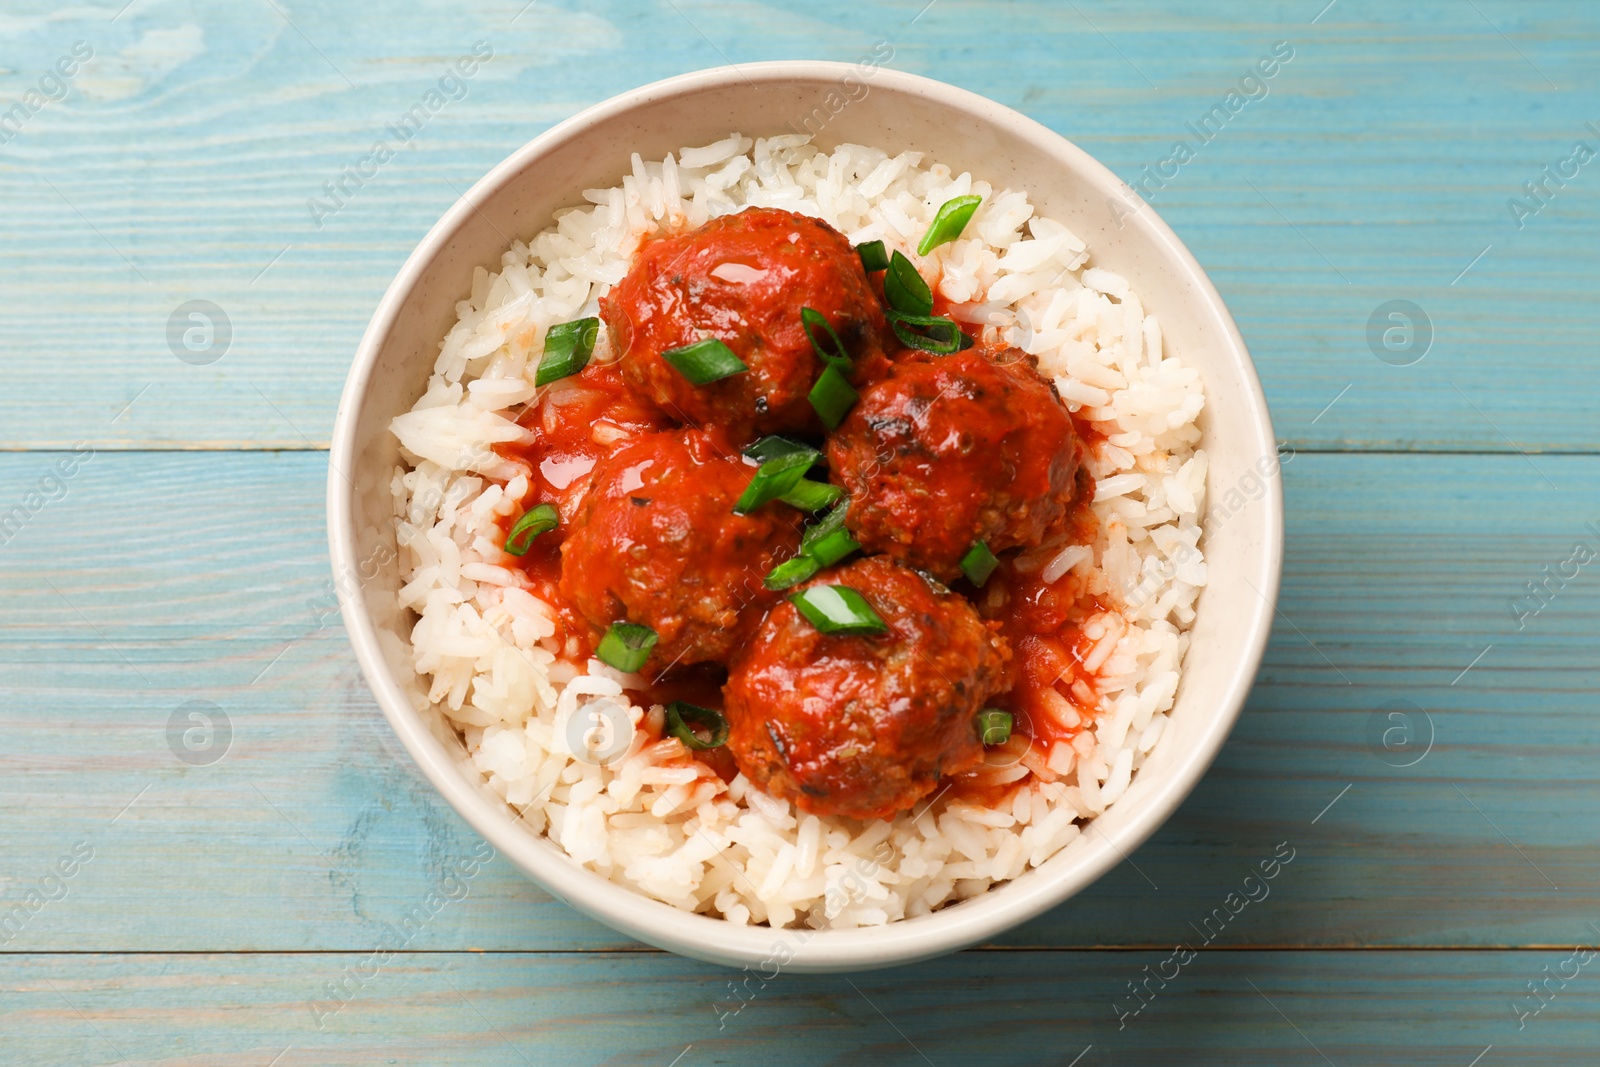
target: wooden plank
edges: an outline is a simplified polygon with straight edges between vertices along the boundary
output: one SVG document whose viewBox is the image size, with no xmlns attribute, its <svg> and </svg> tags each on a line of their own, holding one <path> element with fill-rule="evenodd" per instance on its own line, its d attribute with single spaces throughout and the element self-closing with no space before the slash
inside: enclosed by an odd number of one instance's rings
<svg viewBox="0 0 1600 1067">
<path fill-rule="evenodd" d="M 10 1062 L 70 1067 L 104 1064 L 324 1067 L 378 1063 L 509 1067 L 536 1064 L 682 1065 L 766 1062 L 925 1064 L 1049 1063 L 1067 1067 L 1401 1063 L 1418 1067 L 1591 1064 L 1600 1004 L 1581 984 L 1594 981 L 1568 949 L 1551 952 L 1200 952 L 1179 969 L 1166 952 L 969 952 L 909 968 L 857 975 L 792 975 L 768 966 L 764 980 L 661 954 L 402 954 L 385 960 L 362 954 L 73 956 L 12 957 L 0 962 L 0 1017 Z M 1518 1018 L 1535 1001 L 1525 988 L 1549 973 L 1575 976 L 1550 982 L 1541 1014 Z M 1127 986 L 1152 975 L 1142 1010 Z"/>
<path fill-rule="evenodd" d="M 369 311 L 411 247 L 456 196 L 517 145 L 580 108 L 649 80 L 702 66 L 798 55 L 854 61 L 889 41 L 897 68 L 946 78 L 1019 108 L 1074 139 L 1132 181 L 1186 138 L 1197 152 L 1151 199 L 1211 270 L 1254 350 L 1284 437 L 1307 449 L 1594 450 L 1594 385 L 1571 370 L 1600 327 L 1591 244 L 1600 207 L 1600 178 L 1586 166 L 1519 227 L 1506 202 L 1583 137 L 1600 148 L 1592 89 L 1600 22 L 1585 0 L 1552 0 L 1524 10 L 1502 0 L 1385 5 L 1344 0 L 1312 24 L 1314 2 L 1210 5 L 1203 14 L 1178 0 L 1079 9 L 1055 4 L 936 5 L 914 20 L 920 2 L 873 9 L 827 0 L 798 13 L 705 0 L 645 8 L 608 2 L 577 12 L 540 4 L 513 22 L 519 4 L 425 5 L 385 13 L 382 33 L 357 28 L 337 5 L 236 5 L 180 12 L 138 4 L 114 22 L 86 7 L 19 24 L 0 49 L 15 94 L 80 39 L 96 51 L 66 100 L 46 106 L 0 149 L 1 245 L 0 350 L 13 354 L 0 412 L 6 447 L 302 448 L 326 442 L 339 388 Z M 495 57 L 337 212 L 318 218 L 309 205 L 480 38 Z M 1367 320 L 1391 299 L 1414 300 L 1433 323 L 1433 351 L 1415 367 L 1388 366 L 1367 349 Z M 190 299 L 223 307 L 233 331 L 225 356 L 203 367 L 181 362 L 168 344 L 168 318 Z M 1188 129 L 1282 39 L 1296 52 L 1263 91 L 1204 145 Z"/>
<path fill-rule="evenodd" d="M 321 506 L 325 459 L 310 453 L 101 453 L 77 466 L 64 491 L 0 550 L 0 691 L 0 808 L 9 831 L 0 900 L 21 900 L 79 840 L 95 850 L 62 899 L 32 917 L 8 951 L 358 950 L 426 895 L 479 841 L 415 774 L 373 705 L 328 606 Z M 1171 822 L 1126 865 L 1069 903 L 1004 938 L 1016 946 L 1162 945 L 1191 935 L 1281 841 L 1297 851 L 1270 893 L 1214 938 L 1231 946 L 1558 945 L 1584 935 L 1600 873 L 1593 847 L 1600 797 L 1590 750 L 1600 739 L 1590 697 L 1600 680 L 1585 635 L 1595 632 L 1600 595 L 1585 571 L 1518 631 L 1508 602 L 1592 531 L 1600 459 L 1539 456 L 1552 490 L 1522 457 L 1302 455 L 1284 467 L 1290 520 L 1282 619 L 1247 711 L 1214 770 Z M 466 899 L 442 912 L 412 947 L 522 949 L 625 947 L 628 942 L 553 902 L 497 860 L 471 880 Z M 186 764 L 168 746 L 169 719 L 194 699 L 218 706 L 231 722 L 232 745 L 217 763 Z M 0 502 L 26 500 L 60 456 L 0 455 Z M 1385 752 L 1386 707 L 1409 700 L 1417 742 Z M 1420 749 L 1427 714 L 1435 740 L 1423 760 L 1401 768 Z"/>
</svg>

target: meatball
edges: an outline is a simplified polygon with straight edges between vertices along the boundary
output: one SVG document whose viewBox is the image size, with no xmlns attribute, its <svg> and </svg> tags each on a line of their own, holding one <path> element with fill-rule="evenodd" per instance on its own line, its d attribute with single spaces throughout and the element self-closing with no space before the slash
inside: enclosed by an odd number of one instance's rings
<svg viewBox="0 0 1600 1067">
<path fill-rule="evenodd" d="M 721 425 L 737 445 L 760 433 L 821 431 L 821 425 L 806 398 L 822 369 L 800 317 L 803 307 L 824 314 L 855 361 L 857 382 L 888 369 L 883 353 L 888 324 L 855 250 L 841 233 L 817 219 L 778 209 L 752 208 L 711 220 L 695 230 L 650 241 L 639 250 L 627 275 L 601 300 L 601 310 L 627 382 L 675 418 L 702 426 Z M 663 352 L 708 338 L 721 339 L 750 369 L 698 387 L 662 358 Z"/>
<path fill-rule="evenodd" d="M 719 456 L 703 432 L 692 430 L 639 435 L 597 463 L 561 547 L 560 592 L 598 637 L 614 621 L 648 625 L 659 637 L 645 670 L 659 672 L 672 665 L 726 660 L 777 596 L 766 589 L 761 579 L 776 564 L 796 553 L 802 519 L 794 509 L 773 504 L 741 517 L 732 508 L 755 472 L 738 458 Z"/>
<path fill-rule="evenodd" d="M 984 541 L 992 552 L 1037 545 L 1065 516 L 1079 492 L 1088 488 L 1082 445 L 1053 385 L 1039 375 L 1031 358 L 1017 349 L 971 349 L 945 357 L 903 357 L 885 378 L 870 386 L 827 443 L 833 480 L 851 494 L 846 526 L 868 552 L 882 552 L 948 580 L 959 575 L 959 562 L 976 541 Z"/>
<path fill-rule="evenodd" d="M 740 770 L 761 789 L 816 814 L 880 819 L 910 808 L 935 789 L 941 776 L 971 769 L 984 755 L 974 718 L 990 696 L 1004 688 L 1011 653 L 1006 642 L 965 600 L 920 574 L 879 555 L 824 573 L 807 585 L 848 585 L 862 594 L 889 626 L 886 634 L 852 636 L 824 635 L 787 600 L 773 609 L 731 671 L 724 693 L 730 750 Z"/>
</svg>

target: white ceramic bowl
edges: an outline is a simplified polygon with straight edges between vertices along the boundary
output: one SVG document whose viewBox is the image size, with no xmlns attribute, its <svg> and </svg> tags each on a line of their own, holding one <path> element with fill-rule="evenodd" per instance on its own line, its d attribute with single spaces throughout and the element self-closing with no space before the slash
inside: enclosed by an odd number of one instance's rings
<svg viewBox="0 0 1600 1067">
<path fill-rule="evenodd" d="M 1105 167 L 1052 131 L 990 100 L 924 77 L 842 64 L 796 60 L 689 73 L 618 96 L 565 121 L 521 148 L 475 185 L 428 233 L 391 284 L 366 331 L 341 400 L 333 436 L 328 501 L 331 557 L 351 641 L 378 703 L 422 772 L 465 819 L 544 890 L 640 941 L 703 960 L 738 966 L 777 961 L 796 971 L 846 971 L 913 962 L 982 942 L 1059 904 L 1119 863 L 1171 815 L 1212 762 L 1242 707 L 1269 635 L 1283 551 L 1279 480 L 1251 476 L 1276 453 L 1266 404 L 1247 350 L 1224 304 L 1197 262 L 1166 225 Z M 1094 263 L 1125 275 L 1162 322 L 1168 348 L 1202 373 L 1207 402 L 1201 426 L 1209 458 L 1208 502 L 1236 489 L 1247 504 L 1204 532 L 1209 571 L 1169 728 L 1123 797 L 1072 847 L 1006 885 L 924 917 L 870 929 L 806 932 L 740 926 L 657 903 L 581 867 L 550 842 L 527 831 L 470 766 L 462 742 L 427 701 L 410 665 L 407 640 L 413 620 L 395 606 L 399 582 L 389 484 L 399 455 L 387 426 L 420 396 L 457 302 L 468 294 L 474 266 L 496 269 L 508 235 L 527 237 L 549 225 L 554 210 L 581 203 L 581 189 L 613 186 L 628 169 L 630 152 L 655 160 L 684 146 L 708 143 L 736 130 L 751 136 L 793 131 L 808 124 L 824 148 L 846 141 L 897 151 L 919 149 L 954 169 L 1027 192 L 1041 213 L 1062 221 L 1089 244 Z"/>
</svg>

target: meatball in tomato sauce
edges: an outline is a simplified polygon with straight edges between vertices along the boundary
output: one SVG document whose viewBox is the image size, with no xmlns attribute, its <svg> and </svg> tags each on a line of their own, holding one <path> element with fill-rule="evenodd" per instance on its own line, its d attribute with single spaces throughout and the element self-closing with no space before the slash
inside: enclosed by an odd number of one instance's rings
<svg viewBox="0 0 1600 1067">
<path fill-rule="evenodd" d="M 1061 522 L 1080 493 L 1088 490 L 1082 445 L 1053 385 L 1038 374 L 1032 358 L 1016 349 L 972 349 L 946 356 L 908 356 L 897 362 L 888 376 L 865 389 L 856 405 L 827 442 L 832 478 L 851 494 L 846 525 L 866 551 L 883 553 L 948 580 L 958 576 L 960 559 L 980 540 L 993 552 L 1036 545 Z"/>
<path fill-rule="evenodd" d="M 919 574 L 883 557 L 869 557 L 823 574 L 807 585 L 847 585 L 860 593 L 887 624 L 887 633 L 846 636 L 823 634 L 788 600 L 773 609 L 731 671 L 724 695 L 731 753 L 742 773 L 761 789 L 816 814 L 882 819 L 912 807 L 936 788 L 941 777 L 971 769 L 984 755 L 974 718 L 991 695 L 1005 688 L 1010 652 L 1005 640 L 980 618 L 969 602 Z"/>
<path fill-rule="evenodd" d="M 601 302 L 601 310 L 626 380 L 675 419 L 697 425 L 722 427 L 737 445 L 761 433 L 822 431 L 807 398 L 822 368 L 802 321 L 801 310 L 809 306 L 824 315 L 854 360 L 858 383 L 887 368 L 883 356 L 887 322 L 855 250 L 841 233 L 819 220 L 779 209 L 751 208 L 713 220 L 692 231 L 650 240 L 636 254 L 628 273 Z M 710 338 L 722 340 L 749 369 L 703 385 L 695 385 L 662 356 L 664 352 Z"/>
<path fill-rule="evenodd" d="M 741 517 L 732 510 L 755 470 L 736 457 L 724 458 L 702 431 L 690 430 L 639 435 L 597 463 L 561 548 L 560 592 L 599 636 L 614 622 L 641 624 L 652 628 L 659 638 L 644 671 L 657 673 L 673 665 L 726 660 L 776 597 L 761 581 L 773 565 L 793 555 L 800 539 L 800 514 L 790 507 L 770 506 Z"/>
</svg>

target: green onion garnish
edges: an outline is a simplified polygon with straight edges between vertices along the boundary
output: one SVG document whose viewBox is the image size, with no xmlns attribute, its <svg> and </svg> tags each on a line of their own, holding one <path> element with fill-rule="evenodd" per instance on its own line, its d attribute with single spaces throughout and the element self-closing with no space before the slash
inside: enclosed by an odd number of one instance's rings
<svg viewBox="0 0 1600 1067">
<path fill-rule="evenodd" d="M 543 503 L 528 510 L 511 528 L 504 543 L 504 551 L 515 556 L 523 556 L 530 548 L 533 541 L 540 535 L 556 528 L 559 523 L 559 512 L 553 504 Z"/>
<path fill-rule="evenodd" d="M 794 594 L 788 598 L 816 629 L 827 635 L 855 635 L 887 633 L 888 626 L 862 595 L 852 587 L 840 585 L 813 586 Z"/>
<path fill-rule="evenodd" d="M 893 310 L 912 315 L 925 316 L 931 314 L 933 303 L 931 290 L 911 262 L 897 250 L 892 256 L 883 284 L 885 297 Z"/>
<path fill-rule="evenodd" d="M 809 554 L 814 550 L 815 546 L 828 536 L 843 529 L 848 510 L 848 499 L 841 501 L 821 518 L 807 526 L 804 531 L 800 547 L 801 554 Z"/>
<path fill-rule="evenodd" d="M 957 239 L 982 201 L 982 196 L 968 195 L 951 199 L 940 207 L 933 221 L 918 246 L 918 254 L 925 256 L 934 248 Z"/>
<path fill-rule="evenodd" d="M 843 530 L 837 530 L 814 542 L 808 554 L 821 568 L 831 566 L 860 549 L 861 545 L 851 537 L 849 533 Z"/>
<path fill-rule="evenodd" d="M 843 495 L 843 490 L 838 486 L 803 478 L 781 496 L 783 501 L 800 510 L 811 512 L 819 511 L 830 506 Z"/>
<path fill-rule="evenodd" d="M 811 405 L 828 429 L 835 429 L 859 398 L 859 394 L 834 364 L 830 363 L 824 369 L 808 396 Z"/>
<path fill-rule="evenodd" d="M 724 342 L 716 338 L 707 338 L 700 341 L 662 352 L 662 357 L 694 385 L 705 385 L 730 376 L 746 372 L 749 368 Z"/>
<path fill-rule="evenodd" d="M 963 343 L 965 336 L 954 321 L 948 318 L 925 315 L 915 315 L 889 310 L 886 315 L 898 339 L 907 346 L 942 355 L 951 354 L 971 345 Z"/>
<path fill-rule="evenodd" d="M 817 453 L 812 447 L 785 437 L 773 435 L 761 438 L 748 445 L 742 450 L 742 454 L 761 464 L 788 454 L 802 452 Z"/>
<path fill-rule="evenodd" d="M 889 258 L 884 242 L 880 240 L 875 240 L 856 245 L 856 250 L 861 261 L 864 269 L 868 274 L 887 269 L 889 265 Z"/>
<path fill-rule="evenodd" d="M 645 664 L 659 637 L 652 628 L 642 625 L 618 622 L 611 625 L 597 647 L 595 654 L 602 662 L 618 670 L 630 673 L 636 672 Z"/>
<path fill-rule="evenodd" d="M 552 326 L 546 334 L 544 350 L 536 371 L 535 386 L 541 387 L 579 372 L 589 363 L 597 337 L 599 321 L 595 316 Z"/>
<path fill-rule="evenodd" d="M 807 555 L 800 555 L 784 562 L 773 568 L 764 579 L 765 586 L 772 590 L 780 590 L 788 588 L 812 577 L 821 569 L 821 565 L 813 558 Z"/>
<path fill-rule="evenodd" d="M 848 510 L 848 501 L 839 490 L 839 502 L 820 518 L 805 527 L 797 556 L 776 566 L 764 579 L 768 589 L 778 590 L 788 588 L 810 578 L 823 568 L 835 564 L 861 547 L 844 529 L 845 518 Z"/>
<path fill-rule="evenodd" d="M 802 322 L 814 350 L 819 358 L 830 365 L 837 365 L 847 372 L 852 366 L 851 358 L 843 343 L 836 332 L 823 314 L 809 307 L 803 307 L 801 311 Z"/>
<path fill-rule="evenodd" d="M 1013 724 L 1013 717 L 1011 713 L 999 709 L 989 708 L 981 711 L 975 718 L 982 744 L 989 746 L 1004 744 L 1010 737 Z"/>
<path fill-rule="evenodd" d="M 783 454 L 761 464 L 733 508 L 735 513 L 741 515 L 747 514 L 769 501 L 783 497 L 800 484 L 805 474 L 817 460 L 818 454 L 815 450 L 807 449 Z"/>
<path fill-rule="evenodd" d="M 717 748 L 726 743 L 728 735 L 728 724 L 721 712 L 682 701 L 675 701 L 665 706 L 665 725 L 668 733 L 676 737 L 688 748 L 702 751 Z M 709 739 L 702 738 L 691 723 L 703 727 L 710 735 Z"/>
<path fill-rule="evenodd" d="M 973 543 L 958 565 L 967 578 L 976 586 L 982 588 L 997 566 L 999 561 L 985 542 L 980 540 Z"/>
</svg>

